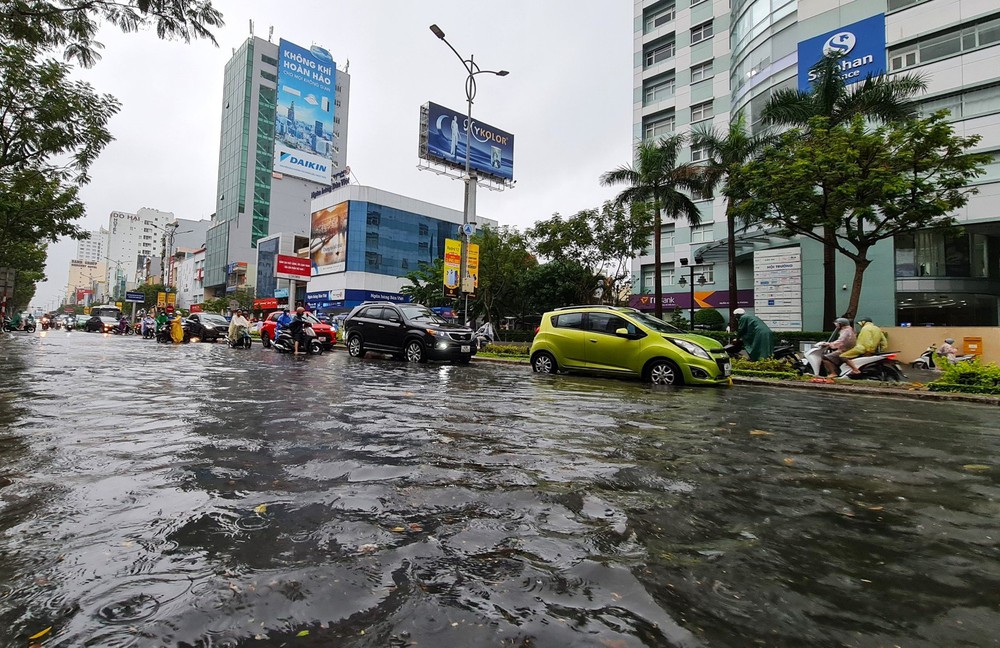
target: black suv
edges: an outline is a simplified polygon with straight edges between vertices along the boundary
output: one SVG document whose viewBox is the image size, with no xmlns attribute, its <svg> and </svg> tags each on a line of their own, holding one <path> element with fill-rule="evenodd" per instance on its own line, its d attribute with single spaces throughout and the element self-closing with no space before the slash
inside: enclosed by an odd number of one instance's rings
<svg viewBox="0 0 1000 648">
<path fill-rule="evenodd" d="M 405 359 L 411 362 L 425 362 L 430 359 L 455 361 L 466 365 L 477 351 L 472 341 L 473 334 L 470 328 L 449 323 L 425 306 L 418 304 L 400 304 L 389 302 L 369 302 L 356 307 L 347 317 L 344 323 L 344 339 L 352 357 L 363 357 L 367 351 L 389 353 L 398 359 Z"/>
</svg>

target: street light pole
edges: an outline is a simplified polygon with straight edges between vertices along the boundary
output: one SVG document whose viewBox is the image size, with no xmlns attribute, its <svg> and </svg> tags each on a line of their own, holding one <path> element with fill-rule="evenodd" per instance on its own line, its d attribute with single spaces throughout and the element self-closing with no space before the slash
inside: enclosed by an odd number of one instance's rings
<svg viewBox="0 0 1000 648">
<path fill-rule="evenodd" d="M 691 330 L 695 330 L 694 318 L 695 308 L 695 285 L 694 272 L 695 264 L 688 265 L 688 258 L 680 258 L 680 262 L 682 266 L 688 266 L 690 275 L 690 279 L 686 281 L 684 277 L 680 277 L 678 283 L 682 286 L 686 283 L 690 283 L 689 308 L 690 318 L 689 323 Z M 704 274 L 699 274 L 698 284 L 703 286 L 706 282 Z M 702 259 L 697 256 L 694 261 L 701 264 Z"/>
<path fill-rule="evenodd" d="M 463 243 L 461 255 L 460 274 L 460 287 L 465 296 L 465 304 L 462 315 L 461 323 L 465 324 L 468 319 L 468 295 L 472 288 L 467 286 L 466 279 L 468 272 L 468 250 L 471 238 L 471 233 L 466 225 L 475 224 L 476 210 L 476 191 L 478 184 L 478 178 L 471 169 L 472 108 L 477 90 L 475 76 L 479 74 L 491 74 L 502 77 L 509 75 L 507 70 L 483 70 L 475 63 L 473 54 L 467 60 L 446 40 L 444 32 L 434 23 L 429 29 L 452 50 L 462 63 L 467 72 L 465 88 L 467 99 L 467 111 L 465 127 L 466 138 L 465 167 L 465 190 L 463 214 Z"/>
</svg>

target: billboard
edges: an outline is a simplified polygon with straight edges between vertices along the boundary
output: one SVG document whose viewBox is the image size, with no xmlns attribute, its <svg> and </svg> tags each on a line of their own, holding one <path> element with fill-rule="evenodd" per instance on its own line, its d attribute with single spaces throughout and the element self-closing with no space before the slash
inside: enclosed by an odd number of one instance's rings
<svg viewBox="0 0 1000 648">
<path fill-rule="evenodd" d="M 774 331 L 802 330 L 802 302 L 801 298 L 802 276 L 802 262 L 800 249 L 796 247 L 755 251 L 754 256 L 754 314 L 762 320 Z"/>
<path fill-rule="evenodd" d="M 430 102 L 422 108 L 420 157 L 439 161 L 454 167 L 464 169 L 466 160 L 466 144 L 469 139 L 466 134 L 466 115 Z M 470 169 L 475 169 L 483 174 L 507 180 L 513 180 L 513 135 L 472 119 L 472 144 L 469 154 Z"/>
<path fill-rule="evenodd" d="M 312 267 L 312 276 L 343 272 L 346 268 L 348 214 L 349 203 L 345 201 L 331 207 L 314 212 L 311 218 L 310 247 L 310 259 Z"/>
<path fill-rule="evenodd" d="M 281 38 L 279 52 L 275 130 L 274 171 L 322 184 L 329 184 L 331 176 L 333 145 L 334 104 L 336 65 L 327 51 L 315 45 L 308 50 Z"/>
<path fill-rule="evenodd" d="M 479 276 L 479 245 L 475 244 L 469 243 L 467 248 L 466 275 L 466 281 L 463 287 L 463 292 L 471 293 L 468 295 L 475 299 L 478 286 Z"/>
<path fill-rule="evenodd" d="M 308 281 L 311 274 L 311 264 L 309 259 L 279 254 L 276 256 L 275 271 L 275 277 L 293 280 L 303 280 Z"/>
<path fill-rule="evenodd" d="M 444 293 L 446 297 L 457 297 L 459 293 L 459 279 L 461 262 L 462 246 L 462 242 L 452 239 L 445 239 L 445 248 L 443 272 Z"/>
<path fill-rule="evenodd" d="M 879 76 L 886 73 L 886 53 L 885 20 L 884 13 L 870 17 L 798 43 L 798 87 L 800 91 L 809 91 L 814 76 L 810 69 L 825 56 L 831 54 L 839 54 L 843 56 L 838 62 L 842 77 L 847 85 L 861 81 L 870 75 Z"/>
</svg>

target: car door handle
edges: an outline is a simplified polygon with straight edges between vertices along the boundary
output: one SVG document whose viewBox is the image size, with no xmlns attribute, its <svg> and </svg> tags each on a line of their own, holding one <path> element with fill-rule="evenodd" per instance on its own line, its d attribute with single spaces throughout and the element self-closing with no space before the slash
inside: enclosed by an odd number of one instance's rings
<svg viewBox="0 0 1000 648">
<path fill-rule="evenodd" d="M 593 343 L 597 343 L 599 341 L 596 339 L 589 339 L 589 341 Z"/>
</svg>

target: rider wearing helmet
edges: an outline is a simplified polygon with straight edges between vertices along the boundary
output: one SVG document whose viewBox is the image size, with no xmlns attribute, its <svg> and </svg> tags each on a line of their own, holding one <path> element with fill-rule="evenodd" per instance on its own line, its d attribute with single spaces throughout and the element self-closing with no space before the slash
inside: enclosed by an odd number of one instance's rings
<svg viewBox="0 0 1000 648">
<path fill-rule="evenodd" d="M 819 343 L 827 350 L 823 357 L 823 364 L 826 368 L 829 376 L 837 373 L 837 369 L 842 362 L 841 357 L 842 353 L 856 346 L 856 335 L 848 318 L 840 317 L 834 320 L 835 328 L 834 334 L 828 342 Z"/>
<path fill-rule="evenodd" d="M 955 341 L 953 338 L 947 338 L 944 342 L 938 349 L 936 353 L 940 356 L 946 357 L 951 364 L 956 364 L 956 357 L 958 353 L 957 348 L 953 346 Z"/>
<path fill-rule="evenodd" d="M 887 341 L 886 337 L 880 328 L 875 325 L 870 317 L 862 317 L 858 321 L 862 326 L 861 330 L 857 337 L 856 345 L 852 348 L 842 352 L 840 357 L 851 369 L 851 374 L 859 374 L 860 371 L 851 359 L 863 356 L 869 356 L 885 348 Z"/>
<path fill-rule="evenodd" d="M 738 308 L 732 312 L 738 318 L 737 327 L 737 336 L 742 342 L 752 362 L 773 356 L 773 333 L 764 322 L 754 315 L 748 315 L 743 308 Z"/>
</svg>

